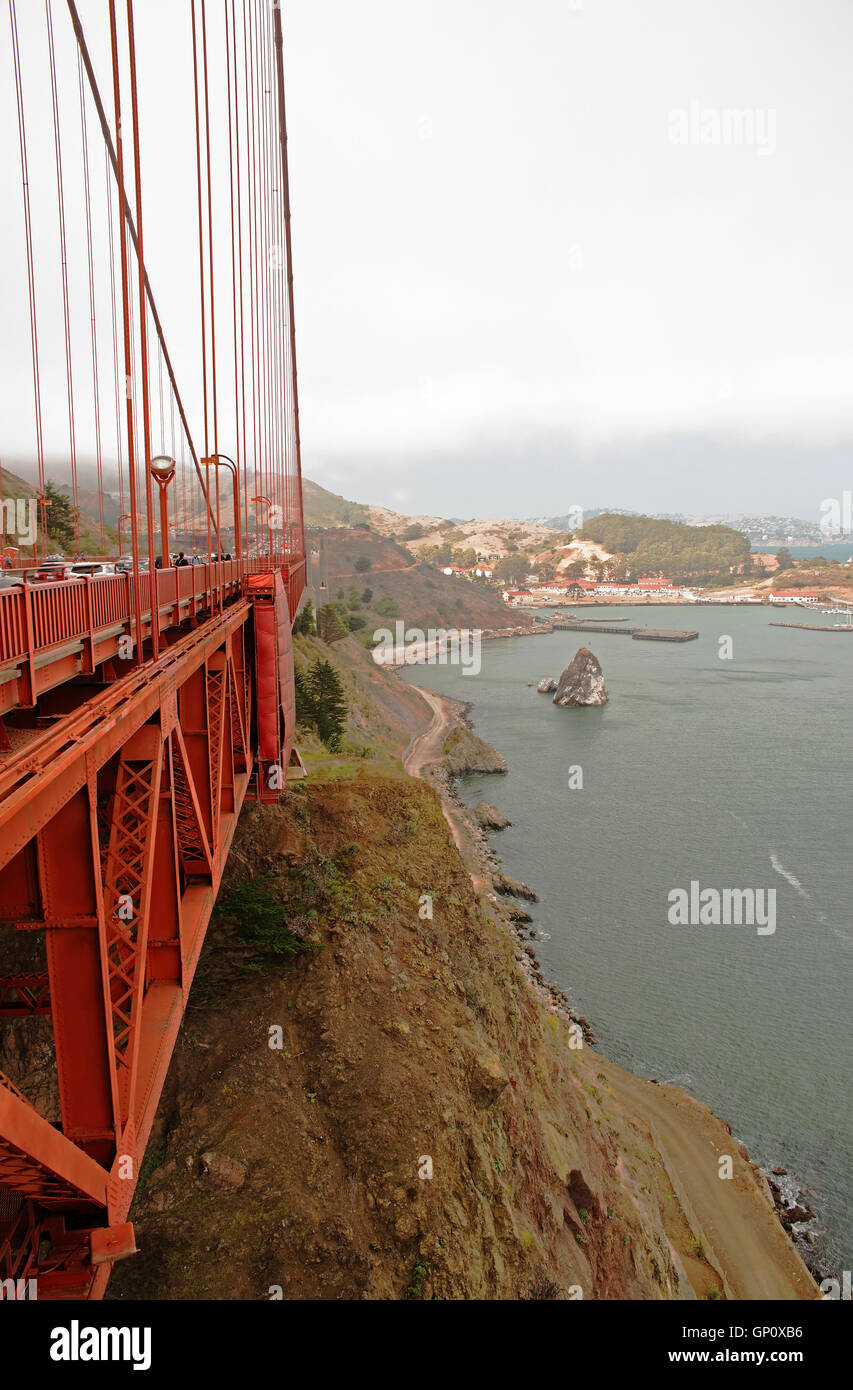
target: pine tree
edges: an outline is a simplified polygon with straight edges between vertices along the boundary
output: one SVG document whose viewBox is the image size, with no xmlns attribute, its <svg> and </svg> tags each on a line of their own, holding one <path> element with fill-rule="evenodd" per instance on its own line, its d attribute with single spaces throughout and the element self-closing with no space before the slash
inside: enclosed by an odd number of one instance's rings
<svg viewBox="0 0 853 1390">
<path fill-rule="evenodd" d="M 298 667 L 294 667 L 295 707 L 297 724 L 311 728 L 316 727 L 316 711 L 314 699 L 308 687 L 305 674 Z"/>
<path fill-rule="evenodd" d="M 64 551 L 73 549 L 75 541 L 75 511 L 67 496 L 51 481 L 46 481 L 44 498 L 47 505 L 44 514 L 48 540 Z"/>
<path fill-rule="evenodd" d="M 783 547 L 777 552 L 778 570 L 780 572 L 794 568 L 794 563 L 790 553 L 787 547 Z"/>
<path fill-rule="evenodd" d="M 317 628 L 313 605 L 312 601 L 308 598 L 294 621 L 293 630 L 294 635 L 316 635 Z"/>
<path fill-rule="evenodd" d="M 341 745 L 348 710 L 341 681 L 331 664 L 327 661 L 319 660 L 309 670 L 306 684 L 314 709 L 314 716 L 319 735 L 330 751 L 338 751 Z"/>
<path fill-rule="evenodd" d="M 348 635 L 348 629 L 346 624 L 342 619 L 337 604 L 326 604 L 321 607 L 317 616 L 317 632 L 320 638 L 328 645 Z"/>
</svg>

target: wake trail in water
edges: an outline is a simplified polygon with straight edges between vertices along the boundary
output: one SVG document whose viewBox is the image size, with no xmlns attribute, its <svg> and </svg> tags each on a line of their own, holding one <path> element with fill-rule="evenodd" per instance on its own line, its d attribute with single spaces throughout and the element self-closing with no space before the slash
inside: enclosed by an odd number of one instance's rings
<svg viewBox="0 0 853 1390">
<path fill-rule="evenodd" d="M 793 873 L 785 867 L 775 852 L 770 852 L 770 859 L 773 869 L 791 884 L 804 900 L 811 901 L 810 895 Z M 829 926 L 838 939 L 844 942 L 848 946 L 853 946 L 853 937 L 828 921 L 827 917 L 824 911 L 817 909 L 817 919 L 823 926 Z"/>
<path fill-rule="evenodd" d="M 809 894 L 795 875 L 785 867 L 775 852 L 771 851 L 769 856 L 771 864 L 774 870 L 788 882 L 800 895 L 804 900 L 809 901 Z"/>
</svg>

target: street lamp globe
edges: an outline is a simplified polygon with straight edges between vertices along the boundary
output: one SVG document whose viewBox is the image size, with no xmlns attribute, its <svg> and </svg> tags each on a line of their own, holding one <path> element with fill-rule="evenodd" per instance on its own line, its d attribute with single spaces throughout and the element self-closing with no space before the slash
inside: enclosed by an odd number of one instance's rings
<svg viewBox="0 0 853 1390">
<path fill-rule="evenodd" d="M 175 472 L 176 462 L 173 458 L 166 456 L 156 456 L 150 460 L 149 468 L 152 474 L 158 482 L 166 483 L 170 481 Z"/>
</svg>

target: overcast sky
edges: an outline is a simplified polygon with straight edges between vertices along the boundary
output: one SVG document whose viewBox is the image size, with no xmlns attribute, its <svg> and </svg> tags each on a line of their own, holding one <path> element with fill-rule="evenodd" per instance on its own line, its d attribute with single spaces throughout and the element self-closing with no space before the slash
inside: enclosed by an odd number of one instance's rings
<svg viewBox="0 0 853 1390">
<path fill-rule="evenodd" d="M 817 520 L 822 499 L 853 486 L 853 295 L 851 291 L 853 83 L 853 7 L 844 0 L 486 0 L 286 0 L 283 5 L 304 472 L 355 500 L 441 514 L 548 515 L 578 503 L 652 510 L 791 513 Z M 168 32 L 187 37 L 183 0 L 147 0 L 139 11 L 145 169 L 162 164 L 171 178 L 189 183 L 174 134 L 183 97 L 170 98 Z M 175 358 L 189 376 L 196 351 L 196 297 L 176 241 L 194 236 L 191 186 L 185 216 L 174 216 L 182 190 L 148 198 L 152 279 Z M 4 196 L 0 235 L 11 239 L 21 211 L 6 22 L 3 39 Z M 1 444 L 8 459 L 26 445 L 25 377 L 15 377 L 7 343 Z M 95 31 L 103 4 L 85 0 L 80 9 Z M 68 16 L 54 0 L 56 28 Z"/>
</svg>

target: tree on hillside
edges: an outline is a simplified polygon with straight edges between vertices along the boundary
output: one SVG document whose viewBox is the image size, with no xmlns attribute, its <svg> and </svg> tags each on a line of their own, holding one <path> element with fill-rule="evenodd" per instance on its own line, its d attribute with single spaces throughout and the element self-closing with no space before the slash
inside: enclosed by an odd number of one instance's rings
<svg viewBox="0 0 853 1390">
<path fill-rule="evenodd" d="M 341 681 L 334 668 L 328 661 L 320 660 L 308 672 L 306 683 L 314 709 L 314 718 L 319 735 L 330 751 L 338 751 L 341 745 L 347 714 L 347 706 Z"/>
<path fill-rule="evenodd" d="M 418 523 L 413 523 L 406 528 L 402 533 L 402 538 L 404 541 L 418 539 L 423 537 L 425 533 L 424 527 Z"/>
<path fill-rule="evenodd" d="M 362 604 L 368 605 L 371 603 L 373 596 L 373 591 L 369 588 L 365 588 L 362 592 L 361 597 Z"/>
<path fill-rule="evenodd" d="M 326 644 L 330 645 L 348 635 L 348 626 L 342 618 L 337 604 L 328 603 L 321 607 L 317 616 L 317 634 Z"/>
<path fill-rule="evenodd" d="M 423 558 L 440 567 L 449 566 L 452 562 L 452 556 L 453 552 L 450 544 L 444 544 L 440 546 L 428 547 L 422 554 Z"/>
<path fill-rule="evenodd" d="M 45 488 L 45 500 L 47 504 L 44 514 L 48 541 L 54 543 L 57 548 L 63 551 L 72 550 L 75 544 L 76 522 L 76 513 L 69 498 L 51 481 L 47 481 Z"/>
<path fill-rule="evenodd" d="M 372 562 L 367 556 L 359 556 L 355 563 L 355 570 L 359 573 L 366 573 L 371 567 Z"/>
<path fill-rule="evenodd" d="M 794 568 L 794 561 L 787 547 L 781 547 L 776 556 L 780 571 L 787 570 Z"/>
<path fill-rule="evenodd" d="M 312 600 L 307 599 L 294 621 L 293 630 L 294 635 L 315 635 L 317 628 Z"/>
<path fill-rule="evenodd" d="M 297 724 L 310 728 L 316 726 L 314 701 L 307 684 L 306 678 L 299 666 L 294 666 L 295 708 Z"/>
<path fill-rule="evenodd" d="M 571 579 L 579 579 L 584 577 L 586 569 L 586 565 L 583 560 L 579 559 L 570 563 L 566 570 L 567 577 Z"/>
<path fill-rule="evenodd" d="M 498 581 L 516 585 L 523 581 L 530 569 L 530 562 L 529 557 L 520 553 L 505 556 L 495 564 L 493 574 Z"/>
</svg>

